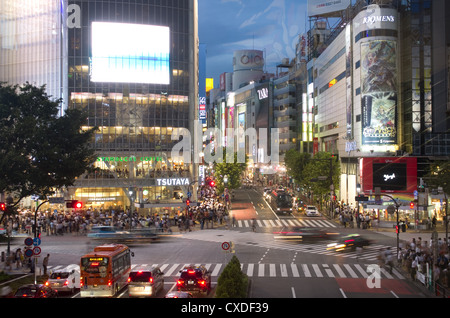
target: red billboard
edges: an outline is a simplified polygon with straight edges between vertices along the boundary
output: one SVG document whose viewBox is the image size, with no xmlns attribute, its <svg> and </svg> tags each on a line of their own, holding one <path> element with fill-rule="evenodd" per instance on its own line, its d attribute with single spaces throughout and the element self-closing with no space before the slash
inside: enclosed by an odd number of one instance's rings
<svg viewBox="0 0 450 318">
<path fill-rule="evenodd" d="M 376 158 L 362 158 L 360 164 L 360 169 L 361 185 L 363 193 L 368 193 L 371 189 L 374 194 L 376 186 L 380 188 L 383 193 L 413 193 L 417 188 L 417 158 L 411 157 L 378 157 Z"/>
</svg>

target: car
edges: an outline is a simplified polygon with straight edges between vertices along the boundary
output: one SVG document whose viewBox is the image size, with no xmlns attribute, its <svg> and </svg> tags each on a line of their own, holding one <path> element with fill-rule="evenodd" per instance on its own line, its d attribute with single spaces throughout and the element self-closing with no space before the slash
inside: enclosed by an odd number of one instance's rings
<svg viewBox="0 0 450 318">
<path fill-rule="evenodd" d="M 58 296 L 58 292 L 50 287 L 49 286 L 45 286 L 45 284 L 26 284 L 18 288 L 14 295 L 14 298 L 57 298 Z"/>
<path fill-rule="evenodd" d="M 65 267 L 67 268 L 56 270 L 51 272 L 48 279 L 45 284 L 47 286 L 59 292 L 71 292 L 73 295 L 77 289 L 80 289 L 80 273 L 79 268 L 75 268 Z"/>
<path fill-rule="evenodd" d="M 318 210 L 315 206 L 307 206 L 306 209 L 306 215 L 309 216 L 320 216 L 320 214 Z"/>
<path fill-rule="evenodd" d="M 193 293 L 181 291 L 172 291 L 168 293 L 167 293 L 165 297 L 166 298 L 194 298 L 192 294 Z"/>
<path fill-rule="evenodd" d="M 211 273 L 203 266 L 195 266 L 191 265 L 186 267 L 180 271 L 180 276 L 176 284 L 178 291 L 182 291 L 195 292 L 207 294 L 211 291 Z"/>
<path fill-rule="evenodd" d="M 135 268 L 130 272 L 128 280 L 128 291 L 129 297 L 151 297 L 156 296 L 158 292 L 164 290 L 164 274 L 158 266 L 147 267 L 141 267 Z"/>
<path fill-rule="evenodd" d="M 365 238 L 358 234 L 352 234 L 345 236 L 341 237 L 338 241 L 334 243 L 328 244 L 327 249 L 327 250 L 342 251 L 350 250 L 354 250 L 359 247 L 361 248 L 365 246 L 369 246 L 371 243 L 371 241 Z"/>
<path fill-rule="evenodd" d="M 294 226 L 290 227 L 284 227 L 279 231 L 274 232 L 274 239 L 278 240 L 293 241 L 313 240 L 318 239 L 316 240 L 325 239 L 323 240 L 335 238 L 339 233 L 328 232 L 324 229 L 320 228 L 304 227 L 297 227 Z"/>
</svg>

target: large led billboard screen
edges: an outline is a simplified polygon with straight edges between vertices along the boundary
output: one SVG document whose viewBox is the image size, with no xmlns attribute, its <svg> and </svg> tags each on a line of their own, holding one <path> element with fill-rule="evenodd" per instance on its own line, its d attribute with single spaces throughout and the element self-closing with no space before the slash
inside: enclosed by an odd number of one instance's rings
<svg viewBox="0 0 450 318">
<path fill-rule="evenodd" d="M 91 82 L 123 83 L 166 84 L 170 84 L 170 30 L 168 27 L 149 25 L 103 22 L 92 22 L 92 50 L 91 73 Z"/>
<path fill-rule="evenodd" d="M 373 163 L 373 188 L 379 187 L 383 190 L 405 191 L 407 188 L 407 163 Z"/>
</svg>

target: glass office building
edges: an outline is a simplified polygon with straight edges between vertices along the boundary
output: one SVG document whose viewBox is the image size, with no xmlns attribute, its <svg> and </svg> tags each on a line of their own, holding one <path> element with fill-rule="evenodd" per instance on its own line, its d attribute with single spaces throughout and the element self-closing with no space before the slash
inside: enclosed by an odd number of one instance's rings
<svg viewBox="0 0 450 318">
<path fill-rule="evenodd" d="M 177 210 L 183 206 L 181 198 L 192 188 L 196 169 L 192 164 L 171 156 L 172 148 L 179 140 L 172 140 L 172 133 L 181 127 L 192 131 L 198 103 L 198 55 L 197 0 L 126 0 L 33 1 L 33 8 L 28 8 L 24 0 L 18 1 L 2 1 L 1 13 L 2 50 L 0 79 L 13 83 L 21 83 L 38 74 L 37 84 L 51 84 L 53 96 L 63 98 L 62 112 L 69 107 L 85 110 L 88 116 L 86 129 L 93 127 L 98 128 L 91 145 L 98 157 L 95 163 L 96 172 L 80 176 L 73 187 L 65 194 L 65 199 L 77 199 L 93 209 L 141 209 L 145 213 L 151 208 L 157 211 L 164 209 Z M 11 47 L 10 56 L 4 56 L 3 52 Z M 15 53 L 24 51 L 19 56 Z"/>
<path fill-rule="evenodd" d="M 47 94 L 52 96 L 56 99 L 62 97 L 64 88 L 63 81 L 63 35 L 61 31 L 63 27 L 63 21 L 60 11 L 60 0 L 37 1 L 17 0 L 1 0 L 0 5 L 0 81 L 7 82 L 11 84 L 22 84 L 26 82 L 39 86 L 46 84 Z"/>
</svg>

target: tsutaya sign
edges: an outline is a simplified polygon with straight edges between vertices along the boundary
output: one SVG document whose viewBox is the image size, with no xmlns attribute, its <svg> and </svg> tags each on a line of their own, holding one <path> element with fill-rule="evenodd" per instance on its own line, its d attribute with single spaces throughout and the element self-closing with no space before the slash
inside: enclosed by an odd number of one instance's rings
<svg viewBox="0 0 450 318">
<path fill-rule="evenodd" d="M 99 157 L 98 156 L 97 161 L 108 162 L 136 162 L 138 157 L 132 156 L 129 157 Z M 161 162 L 165 160 L 161 157 L 141 157 L 140 156 L 139 161 L 143 162 L 152 161 L 158 162 L 159 161 Z"/>
<path fill-rule="evenodd" d="M 157 185 L 158 186 L 189 186 L 190 182 L 189 183 L 189 178 L 158 178 L 160 179 L 156 179 Z"/>
</svg>

